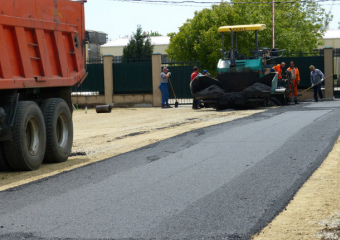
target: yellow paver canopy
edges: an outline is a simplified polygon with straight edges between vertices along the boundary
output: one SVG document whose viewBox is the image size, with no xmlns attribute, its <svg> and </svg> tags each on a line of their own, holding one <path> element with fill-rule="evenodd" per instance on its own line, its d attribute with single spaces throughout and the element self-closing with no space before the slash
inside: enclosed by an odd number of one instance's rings
<svg viewBox="0 0 340 240">
<path fill-rule="evenodd" d="M 264 24 L 254 24 L 252 25 L 239 25 L 227 26 L 223 26 L 218 29 L 219 32 L 231 32 L 230 28 L 231 29 L 235 32 L 245 31 L 249 31 L 262 30 L 266 29 L 266 25 Z"/>
</svg>

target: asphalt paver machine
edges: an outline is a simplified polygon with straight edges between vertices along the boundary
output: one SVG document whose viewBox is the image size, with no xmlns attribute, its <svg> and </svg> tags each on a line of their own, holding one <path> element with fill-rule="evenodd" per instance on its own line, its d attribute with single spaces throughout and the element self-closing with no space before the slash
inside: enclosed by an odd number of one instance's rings
<svg viewBox="0 0 340 240">
<path fill-rule="evenodd" d="M 247 25 L 225 26 L 219 28 L 218 30 L 221 34 L 222 40 L 222 55 L 217 65 L 217 80 L 206 76 L 199 76 L 191 82 L 191 87 L 192 93 L 195 98 L 200 100 L 204 103 L 209 103 L 212 107 L 219 108 L 223 108 L 239 106 L 258 105 L 267 105 L 274 102 L 276 106 L 286 104 L 287 92 L 286 88 L 278 89 L 278 74 L 269 70 L 274 66 L 274 59 L 280 57 L 284 50 L 261 48 L 258 47 L 258 31 L 262 31 L 266 28 L 266 24 L 255 24 L 253 25 Z M 255 31 L 255 49 L 250 51 L 252 56 L 248 56 L 238 53 L 237 44 L 237 32 L 245 32 Z M 230 51 L 226 52 L 224 42 L 226 33 L 230 33 L 231 41 Z"/>
</svg>

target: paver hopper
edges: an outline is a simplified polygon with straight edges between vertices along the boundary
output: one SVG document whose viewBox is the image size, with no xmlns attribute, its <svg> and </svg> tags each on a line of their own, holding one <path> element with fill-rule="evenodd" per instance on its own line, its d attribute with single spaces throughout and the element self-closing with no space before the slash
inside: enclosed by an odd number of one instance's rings
<svg viewBox="0 0 340 240">
<path fill-rule="evenodd" d="M 283 96 L 283 103 L 285 100 L 285 90 L 277 91 L 278 81 L 278 75 L 269 71 L 273 65 L 273 59 L 277 58 L 280 52 L 284 52 L 276 49 L 271 50 L 265 48 L 259 49 L 258 44 L 258 31 L 264 30 L 267 27 L 263 24 L 257 24 L 253 25 L 248 25 L 226 26 L 218 28 L 222 38 L 222 58 L 218 61 L 217 70 L 218 75 L 216 79 L 205 76 L 199 76 L 191 82 L 191 87 L 192 93 L 195 98 L 200 100 L 204 103 L 210 103 L 211 106 L 218 107 L 228 107 L 261 104 L 265 105 L 269 104 L 274 94 Z M 250 57 L 246 57 L 238 53 L 237 46 L 237 33 L 242 31 L 255 31 L 255 50 L 249 51 L 254 55 Z M 231 50 L 225 53 L 224 46 L 224 32 L 231 32 Z M 234 35 L 235 33 L 236 47 L 234 47 Z M 210 92 L 208 88 L 214 85 L 217 86 L 210 89 Z"/>
</svg>

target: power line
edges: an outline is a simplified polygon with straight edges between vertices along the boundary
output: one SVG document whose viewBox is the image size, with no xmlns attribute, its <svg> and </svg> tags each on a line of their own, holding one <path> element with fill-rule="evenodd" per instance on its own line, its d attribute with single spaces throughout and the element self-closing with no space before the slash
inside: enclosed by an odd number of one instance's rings
<svg viewBox="0 0 340 240">
<path fill-rule="evenodd" d="M 116 1 L 130 3 L 143 3 L 147 4 L 164 5 L 170 5 L 170 4 L 178 6 L 190 6 L 205 5 L 209 4 L 210 5 L 215 4 L 219 4 L 223 2 L 208 2 L 190 1 L 170 1 L 150 0 L 110 0 L 112 1 Z M 303 0 L 299 0 L 297 1 L 277 1 L 273 3 L 278 4 L 284 4 L 305 3 L 322 3 L 335 2 L 339 2 L 340 0 L 317 0 L 313 1 Z M 270 1 L 262 1 L 260 2 L 224 2 L 223 3 L 230 4 L 272 4 L 272 2 Z M 191 4 L 192 5 L 187 5 L 187 4 Z M 339 4 L 334 4 L 337 5 Z"/>
<path fill-rule="evenodd" d="M 166 1 L 152 2 L 154 1 L 139 1 L 121 0 L 109 0 L 112 1 L 120 2 L 131 3 L 144 4 L 161 5 L 165 5 L 170 6 L 168 5 L 177 6 L 185 6 L 201 8 L 204 7 L 209 7 L 214 4 L 217 4 L 215 3 L 208 3 L 210 4 L 205 3 L 201 5 L 197 4 L 196 5 L 190 4 L 183 4 L 181 3 L 177 4 L 173 3 L 169 3 Z"/>
</svg>

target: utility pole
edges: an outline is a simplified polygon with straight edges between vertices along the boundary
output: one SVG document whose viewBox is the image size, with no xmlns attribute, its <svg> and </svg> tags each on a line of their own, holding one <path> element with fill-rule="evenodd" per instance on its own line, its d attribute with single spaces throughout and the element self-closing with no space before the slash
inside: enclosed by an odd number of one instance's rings
<svg viewBox="0 0 340 240">
<path fill-rule="evenodd" d="M 276 48 L 275 47 L 275 23 L 274 8 L 274 0 L 272 2 L 272 49 Z"/>
</svg>

